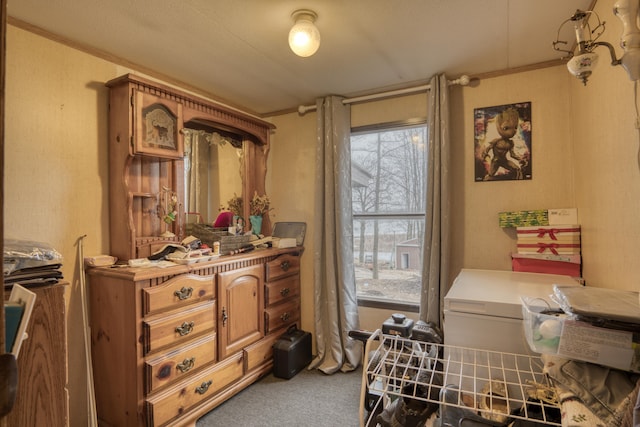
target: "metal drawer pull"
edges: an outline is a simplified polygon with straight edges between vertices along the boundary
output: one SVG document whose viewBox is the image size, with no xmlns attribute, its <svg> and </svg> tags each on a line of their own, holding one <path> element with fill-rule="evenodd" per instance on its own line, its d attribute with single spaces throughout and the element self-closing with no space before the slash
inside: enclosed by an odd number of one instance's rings
<svg viewBox="0 0 640 427">
<path fill-rule="evenodd" d="M 221 316 L 222 318 L 222 322 L 223 326 L 225 326 L 228 319 L 228 315 L 227 314 L 226 309 L 227 308 L 223 307 Z"/>
<path fill-rule="evenodd" d="M 203 394 L 206 393 L 209 388 L 212 384 L 212 380 L 208 380 L 210 381 L 203 382 L 199 387 L 196 387 L 195 392 L 199 394 Z"/>
<path fill-rule="evenodd" d="M 283 288 L 280 292 L 280 293 L 283 297 L 288 295 L 290 293 L 290 289 L 288 288 Z"/>
<path fill-rule="evenodd" d="M 287 321 L 291 317 L 289 313 L 290 312 L 287 312 L 283 313 L 280 317 L 282 321 Z"/>
<path fill-rule="evenodd" d="M 282 261 L 280 265 L 281 269 L 286 272 L 290 267 L 290 262 L 288 261 Z"/>
<path fill-rule="evenodd" d="M 192 287 L 186 288 L 187 287 L 182 287 L 179 291 L 175 291 L 174 294 L 180 300 L 184 300 L 190 298 L 192 295 L 193 289 Z"/>
<path fill-rule="evenodd" d="M 189 323 L 185 322 L 180 326 L 175 328 L 175 332 L 178 332 L 181 336 L 185 336 L 192 332 L 194 327 L 194 323 L 193 321 Z"/>
<path fill-rule="evenodd" d="M 192 358 L 187 358 L 183 360 L 183 362 L 176 365 L 176 369 L 182 372 L 183 373 L 187 372 L 193 368 L 195 364 L 195 357 L 190 357 Z"/>
</svg>

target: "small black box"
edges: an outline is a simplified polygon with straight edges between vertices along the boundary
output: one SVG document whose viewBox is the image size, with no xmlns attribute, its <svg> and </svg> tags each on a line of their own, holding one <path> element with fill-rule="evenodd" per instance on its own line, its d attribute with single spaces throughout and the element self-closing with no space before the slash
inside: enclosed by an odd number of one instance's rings
<svg viewBox="0 0 640 427">
<path fill-rule="evenodd" d="M 307 366 L 312 361 L 312 350 L 311 333 L 298 329 L 295 325 L 287 330 L 275 343 L 273 347 L 273 354 L 274 362 L 273 373 L 275 377 L 290 379 Z"/>
</svg>

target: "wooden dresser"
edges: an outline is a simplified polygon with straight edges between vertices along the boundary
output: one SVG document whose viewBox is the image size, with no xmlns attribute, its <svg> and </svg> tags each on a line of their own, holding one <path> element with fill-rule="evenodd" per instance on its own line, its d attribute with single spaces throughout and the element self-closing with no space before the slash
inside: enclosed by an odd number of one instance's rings
<svg viewBox="0 0 640 427">
<path fill-rule="evenodd" d="M 279 336 L 300 319 L 300 259 L 303 247 L 285 249 L 261 249 L 245 254 L 221 257 L 213 261 L 162 268 L 93 268 L 88 271 L 90 300 L 93 367 L 99 423 L 105 426 L 172 426 L 195 425 L 196 420 L 273 369 L 272 346 Z"/>
</svg>

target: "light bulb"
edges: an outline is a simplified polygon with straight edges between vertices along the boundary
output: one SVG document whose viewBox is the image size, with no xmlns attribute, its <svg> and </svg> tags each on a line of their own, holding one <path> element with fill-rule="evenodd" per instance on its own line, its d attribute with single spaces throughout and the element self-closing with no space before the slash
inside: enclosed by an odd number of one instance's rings
<svg viewBox="0 0 640 427">
<path fill-rule="evenodd" d="M 289 45 L 292 51 L 297 55 L 303 57 L 308 57 L 312 55 L 318 50 L 320 43 L 320 34 L 317 28 L 314 24 L 315 19 L 317 16 L 314 12 L 307 10 L 298 10 L 293 13 L 292 16 L 296 22 L 289 32 Z"/>
</svg>

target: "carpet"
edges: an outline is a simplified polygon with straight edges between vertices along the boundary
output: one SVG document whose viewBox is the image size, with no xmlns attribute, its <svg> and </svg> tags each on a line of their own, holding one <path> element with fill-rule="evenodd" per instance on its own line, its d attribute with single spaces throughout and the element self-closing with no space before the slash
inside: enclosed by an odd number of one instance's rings
<svg viewBox="0 0 640 427">
<path fill-rule="evenodd" d="M 293 426 L 333 427 L 338 426 L 359 426 L 359 410 L 362 367 L 355 371 L 347 373 L 339 372 L 329 376 L 317 370 L 304 370 L 289 380 L 277 378 L 270 374 L 251 385 L 197 421 L 196 427 L 240 426 L 244 427 Z"/>
</svg>

